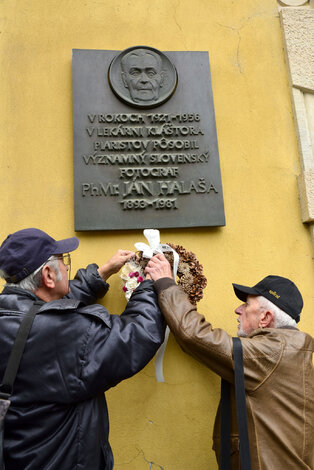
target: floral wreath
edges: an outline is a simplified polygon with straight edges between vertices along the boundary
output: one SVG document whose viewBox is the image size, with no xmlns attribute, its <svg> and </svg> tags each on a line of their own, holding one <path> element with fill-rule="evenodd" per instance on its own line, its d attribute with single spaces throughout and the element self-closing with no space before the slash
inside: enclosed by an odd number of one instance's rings
<svg viewBox="0 0 314 470">
<path fill-rule="evenodd" d="M 175 256 L 173 252 L 177 253 L 179 257 L 177 268 L 177 283 L 187 294 L 191 303 L 195 305 L 199 301 L 203 298 L 203 290 L 207 284 L 207 280 L 203 273 L 203 267 L 197 259 L 196 255 L 192 252 L 186 250 L 183 246 L 170 243 L 163 245 L 158 244 L 157 249 L 152 249 L 149 257 L 145 256 L 145 251 L 137 251 L 136 256 L 126 263 L 122 268 L 120 276 L 123 282 L 123 289 L 126 299 L 129 300 L 133 292 L 145 278 L 144 270 L 149 261 L 150 257 L 158 252 L 163 252 L 173 269 L 174 260 Z M 158 232 L 158 242 L 159 240 L 159 230 L 144 230 L 144 234 L 150 242 L 148 232 Z M 141 245 L 145 244 L 135 244 L 134 246 Z"/>
</svg>

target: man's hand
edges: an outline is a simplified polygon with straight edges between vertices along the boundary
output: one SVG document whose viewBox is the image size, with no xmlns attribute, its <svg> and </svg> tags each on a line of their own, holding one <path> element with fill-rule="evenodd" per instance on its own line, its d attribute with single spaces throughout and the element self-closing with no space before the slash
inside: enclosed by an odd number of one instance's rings
<svg viewBox="0 0 314 470">
<path fill-rule="evenodd" d="M 173 278 L 172 271 L 170 264 L 167 260 L 165 256 L 162 254 L 158 254 L 153 257 L 152 257 L 148 263 L 146 269 L 145 267 L 145 272 L 153 281 L 157 281 L 158 279 L 166 277 L 169 278 Z"/>
<path fill-rule="evenodd" d="M 105 264 L 98 268 L 98 271 L 103 280 L 106 281 L 112 274 L 117 273 L 120 269 L 125 263 L 127 261 L 131 258 L 135 256 L 135 253 L 131 251 L 127 250 L 118 250 L 116 254 L 111 257 Z"/>
</svg>

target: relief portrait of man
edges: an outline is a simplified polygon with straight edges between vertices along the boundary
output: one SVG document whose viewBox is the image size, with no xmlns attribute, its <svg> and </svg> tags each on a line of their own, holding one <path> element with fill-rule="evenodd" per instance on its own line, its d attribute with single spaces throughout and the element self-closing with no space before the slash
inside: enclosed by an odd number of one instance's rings
<svg viewBox="0 0 314 470">
<path fill-rule="evenodd" d="M 164 79 L 164 73 L 162 70 L 162 59 L 157 53 L 151 50 L 138 48 L 131 51 L 122 57 L 121 62 L 121 75 L 124 85 L 129 91 L 131 99 L 136 103 L 152 102 L 157 101 L 159 97 L 160 89 L 163 85 Z"/>
</svg>

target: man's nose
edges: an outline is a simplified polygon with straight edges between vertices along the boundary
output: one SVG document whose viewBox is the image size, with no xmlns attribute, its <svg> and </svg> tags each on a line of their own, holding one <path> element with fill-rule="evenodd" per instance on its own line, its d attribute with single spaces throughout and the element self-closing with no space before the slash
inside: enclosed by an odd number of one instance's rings
<svg viewBox="0 0 314 470">
<path fill-rule="evenodd" d="M 243 314 L 242 313 L 243 305 L 238 306 L 235 310 L 235 313 L 239 315 Z"/>
<path fill-rule="evenodd" d="M 140 81 L 146 83 L 148 80 L 148 78 L 145 72 L 142 72 L 140 76 Z"/>
</svg>

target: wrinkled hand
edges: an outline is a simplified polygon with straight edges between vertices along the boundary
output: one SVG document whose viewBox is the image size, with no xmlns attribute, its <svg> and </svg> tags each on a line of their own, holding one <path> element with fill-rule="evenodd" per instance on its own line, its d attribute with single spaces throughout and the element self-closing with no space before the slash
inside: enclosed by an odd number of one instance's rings
<svg viewBox="0 0 314 470">
<path fill-rule="evenodd" d="M 127 261 L 136 255 L 135 254 L 135 253 L 131 251 L 127 250 L 118 250 L 116 254 L 111 257 L 105 264 L 98 268 L 98 271 L 103 280 L 107 280 L 112 274 L 117 273 L 120 269 L 125 263 Z"/>
<path fill-rule="evenodd" d="M 148 263 L 146 268 L 145 269 L 145 273 L 150 276 L 150 277 L 153 281 L 157 281 L 158 279 L 166 277 L 169 278 L 173 278 L 172 271 L 170 264 L 166 258 L 163 254 L 158 254 L 153 257 L 152 257 Z"/>
</svg>

